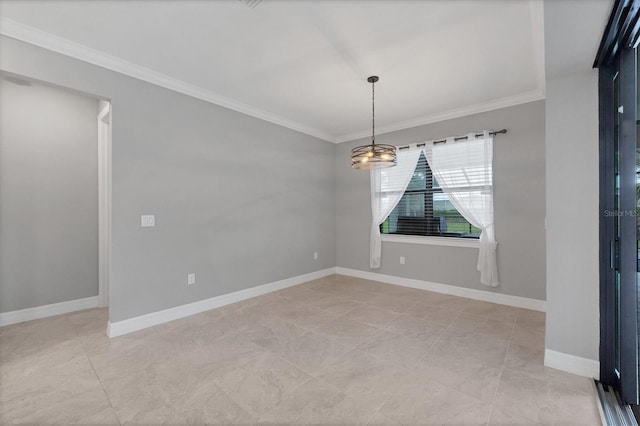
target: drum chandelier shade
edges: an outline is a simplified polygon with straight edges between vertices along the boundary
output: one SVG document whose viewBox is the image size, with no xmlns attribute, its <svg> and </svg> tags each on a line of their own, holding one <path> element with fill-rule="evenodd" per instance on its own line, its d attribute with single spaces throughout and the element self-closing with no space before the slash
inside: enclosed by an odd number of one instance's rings
<svg viewBox="0 0 640 426">
<path fill-rule="evenodd" d="M 379 144 L 375 144 L 375 83 L 379 80 L 379 76 L 371 76 L 366 80 L 372 84 L 372 137 L 371 144 L 357 147 L 351 150 L 351 163 L 353 168 L 360 170 L 368 170 L 380 168 L 394 167 L 397 163 L 396 147 L 391 145 Z"/>
</svg>

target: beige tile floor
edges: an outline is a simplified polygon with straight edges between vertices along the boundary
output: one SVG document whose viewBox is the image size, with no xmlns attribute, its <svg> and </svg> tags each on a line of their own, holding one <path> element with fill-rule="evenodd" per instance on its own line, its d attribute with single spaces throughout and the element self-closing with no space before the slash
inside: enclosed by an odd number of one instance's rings
<svg viewBox="0 0 640 426">
<path fill-rule="evenodd" d="M 595 399 L 589 379 L 543 367 L 544 317 L 541 313 L 336 275 L 113 339 L 105 338 L 106 310 L 96 309 L 0 328 L 0 423 L 40 424 L 253 424 L 257 423 L 394 425 L 399 424 L 510 425 L 528 424 L 600 425 Z"/>
</svg>

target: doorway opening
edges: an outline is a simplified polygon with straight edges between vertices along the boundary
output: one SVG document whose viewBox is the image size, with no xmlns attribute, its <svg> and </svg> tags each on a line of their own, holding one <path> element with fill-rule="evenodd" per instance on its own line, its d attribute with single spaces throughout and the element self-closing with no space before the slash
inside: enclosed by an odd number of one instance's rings
<svg viewBox="0 0 640 426">
<path fill-rule="evenodd" d="M 109 306 L 109 277 L 111 253 L 111 139 L 112 109 L 111 102 L 100 97 L 12 73 L 0 72 L 0 82 L 3 94 L 0 105 L 2 116 L 0 151 L 0 289 L 0 326 L 91 308 Z"/>
</svg>

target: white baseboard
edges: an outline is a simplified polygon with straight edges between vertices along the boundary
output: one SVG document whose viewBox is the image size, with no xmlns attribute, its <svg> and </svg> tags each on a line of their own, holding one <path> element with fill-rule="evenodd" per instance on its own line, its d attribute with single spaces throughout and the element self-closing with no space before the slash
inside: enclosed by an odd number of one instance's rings
<svg viewBox="0 0 640 426">
<path fill-rule="evenodd" d="M 542 300 L 521 297 L 455 286 L 382 274 L 340 267 L 336 267 L 336 273 L 344 275 L 397 285 L 462 297 L 505 305 L 544 312 L 546 311 L 546 302 Z"/>
<path fill-rule="evenodd" d="M 146 328 L 182 318 L 226 305 L 234 303 L 293 286 L 334 274 L 336 268 L 328 268 L 322 270 L 286 279 L 238 291 L 159 311 L 116 322 L 109 322 L 107 328 L 107 335 L 110 337 L 116 337 Z"/>
<path fill-rule="evenodd" d="M 599 379 L 600 365 L 599 361 L 594 360 L 548 349 L 545 349 L 544 365 L 548 367 L 578 375 L 591 378 Z"/>
<path fill-rule="evenodd" d="M 52 304 L 8 312 L 0 313 L 0 327 L 18 323 L 72 312 L 87 309 L 95 308 L 99 306 L 99 300 L 98 296 L 90 297 Z"/>
</svg>

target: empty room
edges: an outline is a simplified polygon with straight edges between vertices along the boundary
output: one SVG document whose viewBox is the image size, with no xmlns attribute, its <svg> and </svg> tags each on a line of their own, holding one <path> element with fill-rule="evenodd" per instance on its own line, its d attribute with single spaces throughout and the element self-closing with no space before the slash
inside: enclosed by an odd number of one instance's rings
<svg viewBox="0 0 640 426">
<path fill-rule="evenodd" d="M 472 425 L 634 425 L 640 417 L 640 261 L 640 54 L 640 0 L 111 0 L 0 0 L 0 424 L 154 425 L 159 424 Z"/>
</svg>

